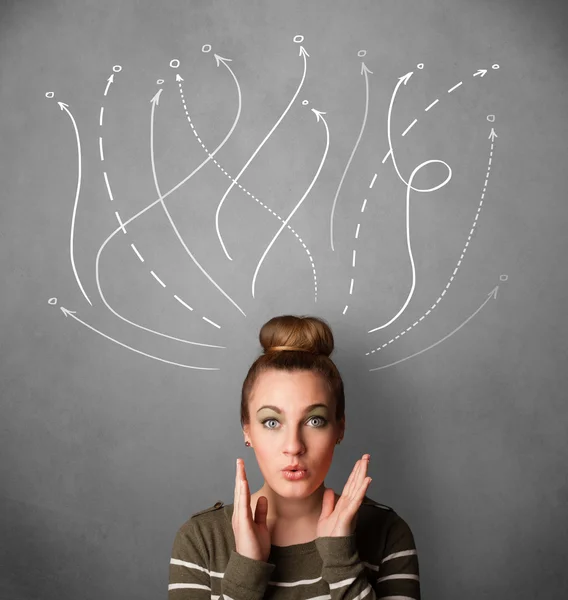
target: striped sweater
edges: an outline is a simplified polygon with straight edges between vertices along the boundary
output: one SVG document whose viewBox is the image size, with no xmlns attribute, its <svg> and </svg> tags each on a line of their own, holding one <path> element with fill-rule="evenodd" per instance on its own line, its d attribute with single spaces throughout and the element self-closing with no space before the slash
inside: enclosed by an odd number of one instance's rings
<svg viewBox="0 0 568 600">
<path fill-rule="evenodd" d="M 407 524 L 392 508 L 378 503 L 365 496 L 358 512 L 355 534 L 345 537 L 321 537 L 309 542 L 287 546 L 272 546 L 267 562 L 251 559 L 236 552 L 232 524 L 233 504 L 225 505 L 221 502 L 190 517 L 178 530 L 174 540 L 169 570 L 169 600 L 257 600 L 267 599 L 288 600 L 307 600 L 314 597 L 320 600 L 420 600 L 419 569 L 417 552 L 412 532 Z"/>
</svg>

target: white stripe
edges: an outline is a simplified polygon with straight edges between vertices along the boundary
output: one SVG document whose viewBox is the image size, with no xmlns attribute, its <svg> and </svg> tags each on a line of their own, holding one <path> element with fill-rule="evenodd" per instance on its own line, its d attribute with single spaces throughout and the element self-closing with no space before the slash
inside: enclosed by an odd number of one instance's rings
<svg viewBox="0 0 568 600">
<path fill-rule="evenodd" d="M 144 260 L 143 258 L 133 243 L 131 243 L 131 246 L 133 250 L 137 255 L 141 262 L 144 262 Z"/>
<path fill-rule="evenodd" d="M 439 102 L 439 99 L 437 99 L 424 110 L 427 111 L 437 103 Z"/>
<path fill-rule="evenodd" d="M 349 585 L 354 582 L 356 578 L 352 577 L 353 578 L 347 578 L 333 583 L 329 583 L 329 589 L 331 590 L 335 589 Z"/>
<path fill-rule="evenodd" d="M 369 187 L 372 188 L 375 182 L 377 176 L 376 172 Z"/>
<path fill-rule="evenodd" d="M 102 137 L 99 138 L 100 153 L 101 161 L 104 161 L 103 146 L 102 141 Z"/>
<path fill-rule="evenodd" d="M 155 274 L 153 270 L 150 270 L 151 273 L 158 282 L 165 288 L 166 286 L 167 285 L 163 283 L 159 277 Z"/>
<path fill-rule="evenodd" d="M 220 325 L 217 324 L 207 318 L 203 316 L 202 318 L 206 321 L 218 328 L 220 329 Z"/>
<path fill-rule="evenodd" d="M 207 590 L 211 591 L 211 588 L 207 586 L 200 584 L 180 583 L 178 584 L 169 584 L 168 586 L 168 590 L 181 589 L 200 589 Z"/>
<path fill-rule="evenodd" d="M 382 563 L 386 562 L 386 561 L 401 557 L 406 556 L 416 555 L 417 553 L 416 549 L 412 549 L 414 550 L 409 550 L 393 553 L 384 558 L 383 557 Z"/>
<path fill-rule="evenodd" d="M 193 311 L 193 308 L 192 308 L 187 304 L 180 298 L 176 295 L 174 295 L 174 298 L 184 306 L 188 309 L 192 311 Z M 173 558 L 172 560 L 174 560 Z"/>
<path fill-rule="evenodd" d="M 113 198 L 108 179 L 107 174 L 108 173 L 104 172 L 104 176 L 108 192 L 109 196 L 111 201 L 113 201 Z"/>
<path fill-rule="evenodd" d="M 387 580 L 402 579 L 409 579 L 419 581 L 419 579 L 418 575 L 408 574 L 395 574 L 391 575 L 379 578 L 376 580 L 376 584 Z"/>
<path fill-rule="evenodd" d="M 402 136 L 405 136 L 406 134 L 413 126 L 417 121 L 417 119 L 415 119 L 402 134 Z"/>
<path fill-rule="evenodd" d="M 450 93 L 458 87 L 462 85 L 463 82 L 460 82 L 449 90 L 448 89 L 448 93 Z"/>
<path fill-rule="evenodd" d="M 104 125 L 103 124 L 103 114 L 104 108 L 105 107 L 101 106 L 100 115 L 100 126 Z"/>
</svg>

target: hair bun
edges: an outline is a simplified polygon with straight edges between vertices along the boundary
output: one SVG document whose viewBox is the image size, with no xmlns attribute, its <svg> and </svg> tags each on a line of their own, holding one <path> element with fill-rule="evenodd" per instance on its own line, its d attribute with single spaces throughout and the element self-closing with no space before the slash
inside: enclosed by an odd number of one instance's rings
<svg viewBox="0 0 568 600">
<path fill-rule="evenodd" d="M 334 339 L 331 329 L 326 321 L 318 317 L 306 316 L 282 315 L 271 319 L 263 325 L 260 331 L 259 339 L 265 353 L 283 351 L 304 351 L 319 355 L 330 356 L 334 349 Z"/>
</svg>

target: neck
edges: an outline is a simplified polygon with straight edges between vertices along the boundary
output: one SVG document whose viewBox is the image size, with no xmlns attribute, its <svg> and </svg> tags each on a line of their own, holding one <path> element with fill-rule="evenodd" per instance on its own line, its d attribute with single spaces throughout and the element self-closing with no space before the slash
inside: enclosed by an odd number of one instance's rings
<svg viewBox="0 0 568 600">
<path fill-rule="evenodd" d="M 263 487 L 254 494 L 255 498 L 253 509 L 255 508 L 256 502 L 260 496 L 265 496 L 268 500 L 268 506 L 267 521 L 273 522 L 277 521 L 280 522 L 293 524 L 299 521 L 308 522 L 317 521 L 320 517 L 325 486 L 323 481 L 319 488 L 307 497 L 281 496 L 264 483 Z"/>
</svg>

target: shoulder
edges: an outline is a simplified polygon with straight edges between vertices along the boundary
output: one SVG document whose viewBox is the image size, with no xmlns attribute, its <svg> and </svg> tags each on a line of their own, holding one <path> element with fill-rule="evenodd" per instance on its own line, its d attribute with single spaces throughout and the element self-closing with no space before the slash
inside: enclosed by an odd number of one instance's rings
<svg viewBox="0 0 568 600">
<path fill-rule="evenodd" d="M 217 501 L 215 504 L 192 514 L 178 529 L 176 534 L 176 538 L 183 538 L 189 536 L 193 537 L 197 534 L 203 534 L 204 531 L 209 528 L 211 524 L 218 520 L 222 514 L 223 502 Z"/>
<path fill-rule="evenodd" d="M 365 495 L 362 502 L 362 505 L 369 506 L 389 512 L 394 512 L 394 509 L 388 505 L 382 504 L 372 499 Z"/>
<path fill-rule="evenodd" d="M 208 555 L 210 546 L 216 535 L 222 535 L 225 529 L 223 526 L 224 518 L 223 511 L 224 503 L 218 500 L 215 504 L 192 514 L 177 530 L 174 541 L 174 556 L 181 554 L 187 555 L 188 553 L 203 556 Z"/>
<path fill-rule="evenodd" d="M 406 521 L 394 508 L 365 496 L 360 507 L 360 517 L 365 528 L 377 534 L 381 532 L 387 541 L 394 542 L 401 541 L 414 544 L 414 539 L 410 527 Z"/>
<path fill-rule="evenodd" d="M 220 517 L 214 514 L 219 512 L 225 505 L 221 500 L 212 505 L 204 509 L 194 513 L 186 520 L 180 528 L 180 531 L 192 529 L 197 524 L 202 524 L 211 521 L 211 519 L 216 519 Z"/>
</svg>

